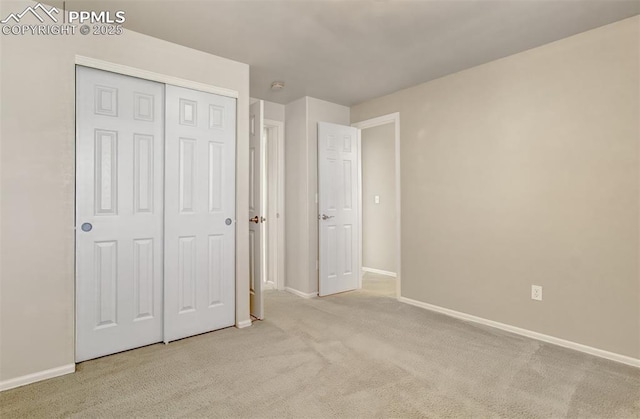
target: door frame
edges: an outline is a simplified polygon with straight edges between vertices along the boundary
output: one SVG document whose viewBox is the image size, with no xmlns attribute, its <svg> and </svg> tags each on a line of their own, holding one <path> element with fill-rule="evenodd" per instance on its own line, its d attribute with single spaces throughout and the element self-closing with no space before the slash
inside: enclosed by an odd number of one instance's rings
<svg viewBox="0 0 640 419">
<path fill-rule="evenodd" d="M 277 218 L 277 248 L 276 252 L 277 256 L 276 271 L 276 289 L 281 291 L 285 289 L 285 262 L 284 258 L 285 252 L 285 193 L 285 172 L 284 127 L 284 122 L 270 119 L 264 118 L 264 126 L 265 130 L 275 130 L 277 134 L 276 136 L 278 160 L 279 164 L 277 178 L 277 185 L 278 193 L 277 202 L 279 218 Z M 266 251 L 266 239 L 269 234 L 265 234 L 264 243 L 266 265 L 268 265 L 268 254 Z M 265 172 L 263 187 L 265 187 L 267 181 L 266 170 Z M 264 209 L 266 209 L 268 203 L 265 195 Z M 268 158 L 268 154 L 265 148 L 265 162 Z M 273 220 L 267 220 L 267 223 L 275 221 Z M 268 187 L 264 189 L 268 191 Z M 266 269 L 264 274 L 266 276 Z"/>
<path fill-rule="evenodd" d="M 154 72 L 81 55 L 75 55 L 74 64 L 74 72 L 76 66 L 82 66 L 119 74 L 196 90 L 228 97 L 238 100 L 240 96 L 238 91 L 221 87 L 215 86 Z M 235 314 L 235 327 L 240 328 L 251 326 L 251 319 L 239 321 L 237 308 L 240 304 L 240 299 L 246 299 L 248 304 L 248 294 L 238 293 L 238 272 L 245 262 L 244 258 L 239 258 L 241 241 L 237 239 L 242 232 L 239 228 L 242 224 L 236 221 L 244 218 L 244 213 L 239 202 L 239 185 L 237 181 L 238 155 L 238 134 L 243 127 L 238 127 L 238 113 L 236 113 L 236 148 L 235 152 L 236 164 L 236 201 L 235 222 L 236 246 L 234 250 L 235 260 L 234 278 L 235 303 L 236 307 Z M 78 272 L 76 256 L 77 252 L 77 244 L 74 232 L 73 241 L 74 254 L 73 325 L 74 340 L 73 355 L 75 360 L 77 340 L 76 331 L 77 299 L 76 287 Z M 74 182 L 73 227 L 75 232 L 77 221 L 77 206 L 75 188 L 75 168 L 77 156 L 76 148 L 78 134 L 74 125 Z M 74 96 L 75 94 L 75 83 L 74 85 Z"/>
<path fill-rule="evenodd" d="M 120 64 L 114 63 L 80 55 L 75 55 L 75 65 L 78 65 L 111 72 L 127 76 L 137 77 L 143 79 L 186 88 L 233 98 L 238 99 L 240 95 L 238 91 L 210 85 L 176 77 L 165 75 Z"/>
<path fill-rule="evenodd" d="M 362 269 L 362 240 L 362 176 L 361 133 L 363 129 L 394 123 L 395 143 L 394 153 L 395 157 L 395 182 L 396 216 L 396 298 L 401 298 L 401 192 L 401 169 L 400 146 L 400 113 L 396 112 L 357 122 L 351 124 L 351 126 L 359 129 L 358 134 L 358 190 L 360 204 L 358 217 L 359 227 L 359 264 L 360 268 L 359 277 L 359 283 L 358 287 L 362 289 L 362 277 L 364 273 Z"/>
</svg>

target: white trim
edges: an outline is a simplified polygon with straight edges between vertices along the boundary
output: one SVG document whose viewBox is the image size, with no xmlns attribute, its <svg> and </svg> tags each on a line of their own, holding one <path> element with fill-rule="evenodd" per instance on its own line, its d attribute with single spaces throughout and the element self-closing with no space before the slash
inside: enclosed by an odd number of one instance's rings
<svg viewBox="0 0 640 419">
<path fill-rule="evenodd" d="M 396 278 L 397 274 L 394 272 L 377 269 L 374 268 L 362 267 L 362 271 L 376 274 L 388 276 Z"/>
<path fill-rule="evenodd" d="M 358 267 L 362 268 L 363 264 L 363 242 L 364 244 L 363 235 L 363 196 L 362 161 L 362 129 L 357 129 L 357 169 L 358 179 L 357 183 L 358 193 L 358 261 Z M 358 289 L 362 289 L 362 278 L 364 274 L 361 268 L 358 277 Z"/>
<path fill-rule="evenodd" d="M 75 63 L 79 65 L 126 75 L 186 88 L 212 93 L 237 99 L 239 96 L 239 92 L 229 89 L 215 86 L 161 74 L 124 65 L 109 62 L 85 56 L 75 55 Z"/>
<path fill-rule="evenodd" d="M 26 375 L 3 381 L 0 381 L 0 391 L 4 391 L 37 382 L 75 372 L 75 364 L 69 364 L 62 366 Z"/>
<path fill-rule="evenodd" d="M 559 338 L 498 322 L 471 315 L 431 304 L 400 296 L 398 301 L 455 318 L 480 324 L 509 332 L 541 341 L 567 348 L 599 357 L 629 365 L 633 367 L 640 368 L 640 359 L 630 357 Z"/>
<path fill-rule="evenodd" d="M 249 318 L 249 320 L 245 320 L 241 321 L 236 324 L 236 328 L 241 329 L 252 326 L 252 322 Z"/>
<path fill-rule="evenodd" d="M 284 132 L 284 122 L 270 119 L 264 119 L 264 125 L 266 129 L 275 129 L 277 133 L 277 137 L 278 161 L 279 165 L 278 170 L 278 200 L 277 204 L 279 217 L 277 220 L 277 256 L 276 279 L 275 285 L 278 290 L 284 290 L 285 286 L 285 280 L 284 276 L 285 268 L 285 262 L 284 258 L 285 252 L 285 196 L 286 192 L 285 187 L 285 155 Z"/>
<path fill-rule="evenodd" d="M 315 293 L 305 293 L 290 287 L 285 287 L 284 290 L 297 296 L 307 299 L 316 298 L 317 296 L 317 292 Z"/>
<path fill-rule="evenodd" d="M 391 123 L 394 123 L 395 149 L 395 181 L 396 203 L 396 284 L 396 297 L 401 299 L 401 199 L 401 166 L 400 143 L 400 116 L 399 112 L 393 113 L 350 124 L 360 130 L 358 134 L 358 147 L 359 197 L 360 201 L 359 212 L 359 238 L 360 242 L 359 253 L 359 266 L 362 266 L 362 178 L 361 155 L 361 130 Z M 362 269 L 359 279 L 359 288 L 362 288 Z"/>
<path fill-rule="evenodd" d="M 354 127 L 361 129 L 365 129 L 379 126 L 399 121 L 399 111 L 394 113 L 388 114 L 354 123 L 350 124 Z"/>
</svg>

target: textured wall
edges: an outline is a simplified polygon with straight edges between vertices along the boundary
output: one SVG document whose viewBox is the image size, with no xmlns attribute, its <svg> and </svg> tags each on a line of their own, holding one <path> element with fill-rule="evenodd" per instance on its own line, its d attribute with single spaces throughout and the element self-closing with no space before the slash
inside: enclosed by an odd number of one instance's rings
<svg viewBox="0 0 640 419">
<path fill-rule="evenodd" d="M 307 155 L 308 151 L 307 134 L 307 97 L 286 104 L 285 113 L 286 120 L 285 125 L 285 286 L 306 293 L 310 292 L 308 276 L 310 261 L 308 257 L 308 205 L 307 194 L 308 186 L 307 182 L 308 176 Z"/>
<path fill-rule="evenodd" d="M 640 359 L 639 196 L 639 83 L 640 17 L 631 18 L 354 106 L 351 111 L 352 122 L 400 111 L 402 206 L 402 296 Z M 542 303 L 530 299 L 531 283 L 544 286 Z"/>
<path fill-rule="evenodd" d="M 395 124 L 386 124 L 380 126 L 364 129 L 361 134 L 362 182 L 362 267 L 377 269 L 396 273 L 396 202 L 395 179 Z M 377 195 L 381 199 L 377 205 L 373 199 Z"/>
</svg>

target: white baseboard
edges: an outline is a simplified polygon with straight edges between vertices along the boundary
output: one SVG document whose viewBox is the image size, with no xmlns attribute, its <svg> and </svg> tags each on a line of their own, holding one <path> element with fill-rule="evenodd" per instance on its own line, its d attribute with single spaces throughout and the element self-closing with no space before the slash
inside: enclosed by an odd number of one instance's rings
<svg viewBox="0 0 640 419">
<path fill-rule="evenodd" d="M 241 321 L 236 324 L 236 327 L 239 329 L 250 327 L 252 324 L 251 318 L 247 320 Z"/>
<path fill-rule="evenodd" d="M 521 328 L 475 316 L 431 304 L 399 296 L 398 301 L 408 304 L 439 313 L 455 318 L 480 324 L 503 330 L 509 332 L 578 351 L 635 367 L 640 369 L 640 359 L 630 357 L 570 341 Z"/>
<path fill-rule="evenodd" d="M 295 289 L 289 287 L 285 287 L 285 291 L 306 299 L 316 298 L 317 297 L 317 293 L 305 293 Z"/>
<path fill-rule="evenodd" d="M 4 391 L 40 381 L 64 375 L 76 372 L 75 371 L 75 364 L 70 364 L 50 369 L 3 381 L 0 381 L 0 391 Z"/>
<path fill-rule="evenodd" d="M 387 271 L 373 268 L 363 267 L 362 266 L 362 271 L 376 274 L 388 276 L 396 278 L 397 274 L 394 272 Z"/>
</svg>

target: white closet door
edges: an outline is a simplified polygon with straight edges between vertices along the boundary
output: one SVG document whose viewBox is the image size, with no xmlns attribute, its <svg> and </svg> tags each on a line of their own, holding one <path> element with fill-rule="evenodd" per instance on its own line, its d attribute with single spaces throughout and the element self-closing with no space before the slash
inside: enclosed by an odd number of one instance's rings
<svg viewBox="0 0 640 419">
<path fill-rule="evenodd" d="M 163 84 L 82 67 L 76 67 L 76 121 L 77 126 L 76 201 L 76 361 L 81 361 L 157 342 L 162 341 L 163 180 Z"/>
<path fill-rule="evenodd" d="M 235 320 L 235 150 L 236 126 L 236 99 L 167 85 L 166 90 L 165 231 L 165 342 L 233 325 Z"/>
</svg>

